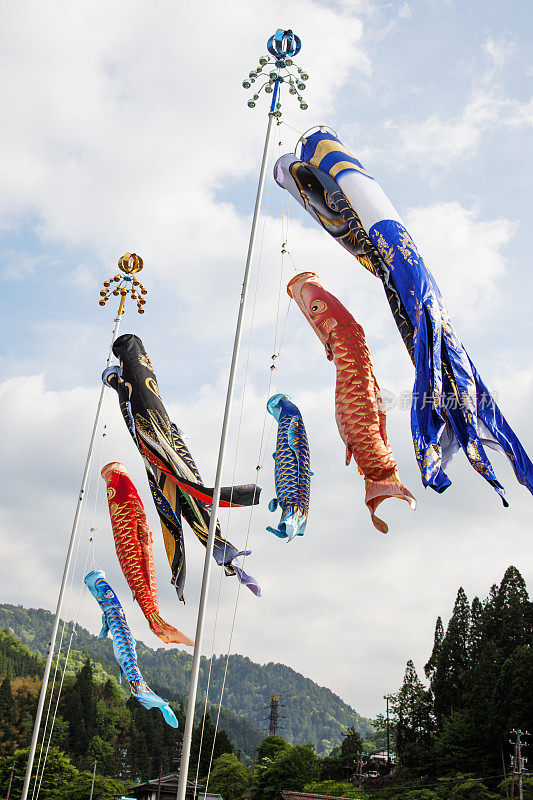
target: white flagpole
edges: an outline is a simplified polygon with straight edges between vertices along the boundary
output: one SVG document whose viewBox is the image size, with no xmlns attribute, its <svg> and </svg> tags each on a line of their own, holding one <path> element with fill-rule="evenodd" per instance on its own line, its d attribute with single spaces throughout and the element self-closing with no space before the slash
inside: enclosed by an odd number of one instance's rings
<svg viewBox="0 0 533 800">
<path fill-rule="evenodd" d="M 70 570 L 74 549 L 78 534 L 80 515 L 85 494 L 101 411 L 106 386 L 102 383 L 94 422 L 78 498 L 62 578 L 51 635 L 32 735 L 21 800 L 27 800 L 30 781 L 39 734 L 41 722 L 53 657 L 64 596 Z M 121 295 L 121 299 L 114 326 L 106 367 L 110 365 L 113 355 L 113 345 L 117 337 L 124 309 L 126 296 L 131 291 L 136 291 L 133 285 L 131 289 L 120 288 L 123 284 L 117 288 Z M 119 262 L 119 266 L 123 263 L 126 267 L 120 266 L 124 271 L 134 274 L 142 268 L 142 260 L 134 254 L 126 254 Z M 129 277 L 121 278 L 116 276 L 115 281 L 132 281 Z M 140 267 L 134 268 L 136 258 L 140 263 Z M 104 301 L 99 301 L 103 306 L 107 296 Z M 101 295 L 110 294 L 107 291 Z"/>
<path fill-rule="evenodd" d="M 190 680 L 186 718 L 183 736 L 182 752 L 180 766 L 177 800 L 185 800 L 186 787 L 196 700 L 207 596 L 209 588 L 213 548 L 216 528 L 223 468 L 229 421 L 231 412 L 236 371 L 239 353 L 245 305 L 249 281 L 250 268 L 253 255 L 257 228 L 263 192 L 273 122 L 276 115 L 270 111 L 265 141 L 251 230 L 243 282 L 232 356 L 218 457 L 208 537 L 207 541 L 193 655 Z"/>
<path fill-rule="evenodd" d="M 236 370 L 239 353 L 243 320 L 251 266 L 265 180 L 266 169 L 274 120 L 280 116 L 278 97 L 280 83 L 286 81 L 290 83 L 290 87 L 296 86 L 294 76 L 281 77 L 278 72 L 271 72 L 265 84 L 267 92 L 273 92 L 269 115 L 248 248 L 231 362 L 216 473 L 208 537 L 207 541 L 192 663 L 185 726 L 184 728 L 177 795 L 177 800 L 185 800 L 191 745 L 205 617 L 206 604 L 209 588 L 213 549 L 216 527 L 226 443 L 232 404 Z M 268 43 L 268 49 L 276 59 L 275 64 L 276 70 L 285 69 L 292 64 L 291 56 L 300 50 L 300 40 L 290 31 L 278 30 Z M 260 59 L 260 68 L 255 72 L 250 74 L 250 79 L 253 83 L 267 64 L 268 58 Z M 254 99 L 248 102 L 249 107 L 253 108 L 258 95 L 254 95 Z M 242 85 L 249 89 L 251 81 L 245 80 Z M 300 83 L 298 89 L 305 88 L 304 84 Z M 303 103 L 303 99 L 298 95 L 299 102 Z M 304 109 L 308 106 L 303 104 L 300 108 Z"/>
</svg>

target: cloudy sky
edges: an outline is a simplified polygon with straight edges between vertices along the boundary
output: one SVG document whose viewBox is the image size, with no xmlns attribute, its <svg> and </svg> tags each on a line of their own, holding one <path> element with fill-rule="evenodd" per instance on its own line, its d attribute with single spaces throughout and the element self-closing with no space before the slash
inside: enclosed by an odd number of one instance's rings
<svg viewBox="0 0 533 800">
<path fill-rule="evenodd" d="M 306 113 L 287 100 L 270 159 L 294 149 L 299 133 L 320 122 L 331 125 L 381 183 L 401 213 L 444 292 L 453 318 L 470 354 L 526 448 L 533 451 L 530 414 L 533 374 L 531 359 L 531 202 L 533 102 L 530 12 L 527 3 L 483 1 L 339 2 L 229 0 L 225 3 L 60 2 L 3 4 L 0 38 L 1 165 L 0 218 L 3 325 L 0 396 L 3 460 L 0 543 L 3 564 L 0 601 L 53 609 L 112 328 L 113 310 L 98 307 L 100 283 L 115 272 L 117 259 L 127 250 L 143 255 L 148 299 L 143 318 L 130 306 L 121 331 L 139 334 L 155 366 L 163 399 L 186 439 L 206 482 L 213 481 L 229 360 L 266 119 L 264 100 L 251 112 L 242 83 L 277 27 L 293 28 L 304 41 L 298 61 L 310 73 Z M 258 464 L 264 502 L 255 510 L 220 514 L 228 539 L 253 550 L 246 567 L 262 584 L 263 598 L 241 590 L 231 650 L 261 662 L 283 662 L 335 691 L 366 716 L 383 711 L 383 694 L 397 689 L 409 657 L 421 672 L 430 651 L 436 615 L 448 618 L 458 586 L 483 597 L 512 562 L 531 581 L 531 499 L 502 456 L 490 456 L 511 502 L 508 510 L 459 453 L 448 471 L 454 483 L 442 496 L 423 490 L 413 452 L 408 412 L 394 404 L 388 415 L 389 433 L 404 482 L 419 499 L 417 512 L 394 500 L 381 507 L 391 532 L 385 537 L 372 528 L 357 469 L 344 467 L 344 449 L 333 418 L 334 369 L 297 306 L 287 310 L 286 282 L 299 270 L 313 269 L 364 326 L 380 384 L 394 398 L 410 390 L 414 374 L 379 283 L 291 203 L 287 225 L 281 225 L 287 199 L 269 177 L 261 241 L 255 260 L 224 481 L 253 482 Z M 99 434 L 67 613 L 75 615 L 93 527 L 96 559 L 121 596 L 135 636 L 155 648 L 159 643 L 130 597 L 114 553 L 100 466 L 111 459 L 124 462 L 143 496 L 153 532 L 162 615 L 193 637 L 204 551 L 187 529 L 187 606 L 177 603 L 142 465 L 110 393 L 104 404 L 105 439 Z M 273 492 L 273 433 L 269 416 L 260 448 L 269 388 L 289 393 L 301 409 L 308 429 L 314 474 L 310 516 L 305 536 L 287 545 L 264 530 L 279 518 L 265 508 Z M 204 652 L 227 652 L 238 584 L 214 572 Z M 79 621 L 96 634 L 100 613 L 91 597 L 83 598 Z M 269 371 L 275 336 L 287 320 L 275 375 Z M 282 263 L 280 249 L 285 239 L 291 256 Z"/>
</svg>

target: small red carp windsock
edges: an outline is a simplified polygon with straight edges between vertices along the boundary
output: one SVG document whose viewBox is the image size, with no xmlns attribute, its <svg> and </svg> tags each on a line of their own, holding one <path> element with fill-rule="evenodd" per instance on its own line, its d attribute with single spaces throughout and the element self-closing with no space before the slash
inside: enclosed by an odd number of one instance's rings
<svg viewBox="0 0 533 800">
<path fill-rule="evenodd" d="M 101 474 L 107 484 L 107 494 L 116 552 L 124 576 L 152 631 L 165 643 L 178 643 L 193 646 L 194 642 L 159 616 L 157 588 L 152 549 L 152 534 L 149 529 L 143 504 L 124 466 L 118 462 L 112 462 L 103 467 Z"/>
<path fill-rule="evenodd" d="M 294 299 L 325 346 L 327 358 L 334 361 L 337 371 L 335 402 L 335 416 L 340 435 L 346 446 L 346 465 L 354 458 L 360 472 L 365 478 L 366 494 L 365 501 L 370 512 L 374 526 L 385 534 L 389 527 L 375 515 L 376 509 L 382 501 L 390 497 L 396 497 L 407 501 L 412 509 L 416 508 L 416 500 L 401 482 L 386 431 L 386 416 L 381 407 L 379 386 L 375 377 L 372 364 L 363 329 L 338 299 L 324 289 L 313 272 L 304 272 L 293 278 L 288 285 L 287 292 Z"/>
</svg>

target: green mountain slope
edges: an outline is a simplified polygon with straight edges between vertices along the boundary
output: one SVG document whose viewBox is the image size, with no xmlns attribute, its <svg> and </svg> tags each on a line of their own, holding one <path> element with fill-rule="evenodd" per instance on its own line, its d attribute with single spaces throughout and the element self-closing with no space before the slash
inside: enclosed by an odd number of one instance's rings
<svg viewBox="0 0 533 800">
<path fill-rule="evenodd" d="M 17 679 L 30 678 L 35 680 L 24 683 L 25 697 L 18 703 L 24 705 L 24 727 L 17 731 L 18 736 L 14 738 L 12 730 L 6 730 L 6 726 L 2 721 L 2 711 L 0 707 L 0 756 L 4 751 L 11 752 L 5 740 L 21 747 L 27 746 L 31 733 L 31 725 L 42 675 L 44 670 L 44 658 L 34 653 L 15 636 L 0 628 L 0 687 L 5 677 L 17 687 Z M 252 758 L 254 750 L 263 738 L 263 732 L 255 727 L 243 717 L 228 709 L 220 708 L 219 728 L 226 731 L 236 752 L 241 751 Z M 128 700 L 130 693 L 103 667 L 101 662 L 92 661 L 92 678 L 95 684 L 106 685 L 106 691 L 112 691 L 108 688 L 110 682 L 117 698 L 121 698 L 123 704 Z M 72 680 L 78 676 L 86 661 L 88 653 L 71 649 L 66 672 L 66 689 L 72 685 Z M 198 703 L 196 716 L 199 720 L 204 710 L 204 703 Z M 217 707 L 209 705 L 211 716 L 215 719 L 218 711 Z M 65 658 L 62 652 L 60 658 L 60 667 L 64 666 Z"/>
<path fill-rule="evenodd" d="M 41 659 L 37 656 L 26 646 L 20 643 L 20 641 L 2 630 L 0 630 L 0 678 L 8 677 L 11 680 L 18 677 L 42 676 L 44 669 L 44 665 Z"/>
<path fill-rule="evenodd" d="M 363 735 L 372 728 L 370 723 L 329 689 L 320 686 L 285 665 L 272 663 L 260 665 L 241 655 L 230 655 L 223 704 L 228 712 L 221 724 L 239 748 L 238 736 L 248 739 L 242 730 L 239 735 L 233 729 L 231 712 L 244 718 L 257 739 L 259 730 L 265 730 L 268 703 L 270 694 L 281 694 L 283 720 L 281 733 L 288 741 L 296 743 L 312 742 L 319 753 L 324 753 L 340 743 L 348 726 L 352 726 Z M 187 695 L 191 656 L 182 650 L 160 648 L 155 650 L 138 641 L 137 648 L 139 665 L 146 679 L 153 689 L 169 699 L 181 701 Z M 52 614 L 42 609 L 28 609 L 3 603 L 0 607 L 0 628 L 8 629 L 35 653 L 44 657 L 48 644 L 52 623 Z M 100 640 L 79 626 L 73 644 L 76 650 L 91 657 L 107 674 L 116 675 L 117 670 L 112 651 L 111 640 Z M 217 703 L 223 679 L 225 657 L 213 658 L 209 701 Z M 208 659 L 202 657 L 199 686 L 201 691 L 205 693 L 209 663 Z"/>
</svg>

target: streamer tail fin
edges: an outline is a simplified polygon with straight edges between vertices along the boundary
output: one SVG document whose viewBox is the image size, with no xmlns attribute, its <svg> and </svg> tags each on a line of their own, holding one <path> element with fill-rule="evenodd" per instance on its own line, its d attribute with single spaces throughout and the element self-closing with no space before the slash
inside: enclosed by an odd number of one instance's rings
<svg viewBox="0 0 533 800">
<path fill-rule="evenodd" d="M 158 613 L 154 612 L 147 617 L 150 628 L 164 643 L 174 643 L 183 644 L 189 646 L 194 646 L 194 642 L 183 633 L 165 621 Z"/>
</svg>

